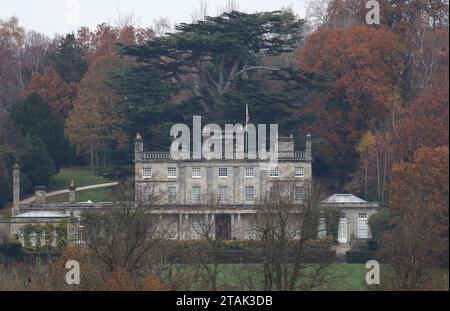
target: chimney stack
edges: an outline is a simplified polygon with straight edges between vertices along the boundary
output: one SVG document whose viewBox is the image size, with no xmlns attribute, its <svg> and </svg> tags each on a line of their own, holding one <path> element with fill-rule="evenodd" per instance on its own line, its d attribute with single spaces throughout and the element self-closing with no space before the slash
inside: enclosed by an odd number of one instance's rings
<svg viewBox="0 0 450 311">
<path fill-rule="evenodd" d="M 14 216 L 18 214 L 20 210 L 20 167 L 16 162 L 13 168 L 13 204 L 12 215 Z"/>
<path fill-rule="evenodd" d="M 76 188 L 74 183 L 74 179 L 73 181 L 72 179 L 69 187 L 69 203 L 75 203 L 76 201 L 76 192 L 75 194 Z"/>
<path fill-rule="evenodd" d="M 311 137 L 312 137 L 310 133 L 308 133 L 306 137 L 306 147 L 305 152 L 306 150 L 306 154 L 311 160 L 312 158 L 312 144 Z"/>
<path fill-rule="evenodd" d="M 35 190 L 35 200 L 36 204 L 41 205 L 45 204 L 46 202 L 46 187 L 44 186 L 36 186 L 34 190 Z"/>
<path fill-rule="evenodd" d="M 139 132 L 138 134 L 137 132 L 135 143 L 135 160 L 140 161 L 142 157 L 143 149 L 143 139 Z"/>
</svg>

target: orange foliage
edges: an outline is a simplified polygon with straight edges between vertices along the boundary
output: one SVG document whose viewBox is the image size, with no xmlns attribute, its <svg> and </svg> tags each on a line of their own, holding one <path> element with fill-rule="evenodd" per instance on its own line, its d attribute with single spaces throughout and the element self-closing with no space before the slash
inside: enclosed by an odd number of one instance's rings
<svg viewBox="0 0 450 311">
<path fill-rule="evenodd" d="M 448 77 L 439 80 L 430 86 L 424 89 L 421 94 L 417 97 L 405 111 L 399 121 L 398 132 L 399 137 L 397 143 L 398 149 L 404 156 L 410 156 L 418 149 L 423 146 L 431 147 L 435 147 L 448 145 L 449 139 L 449 103 Z"/>
<path fill-rule="evenodd" d="M 347 157 L 350 165 L 356 152 L 355 147 L 363 134 L 375 124 L 387 116 L 398 98 L 400 75 L 403 65 L 400 55 L 404 48 L 393 32 L 388 29 L 380 27 L 354 26 L 348 29 L 322 28 L 310 35 L 307 39 L 304 46 L 296 55 L 300 68 L 307 71 L 326 75 L 335 79 L 325 90 L 318 93 L 302 113 L 313 113 L 318 119 L 313 128 L 309 129 L 322 139 L 323 150 L 317 150 L 331 163 L 336 162 L 336 157 Z M 344 171 L 349 168 L 342 167 L 342 162 L 339 164 Z"/>
<path fill-rule="evenodd" d="M 42 74 L 36 73 L 27 87 L 22 94 L 23 98 L 25 98 L 32 93 L 38 93 L 43 99 L 47 101 L 55 114 L 62 120 L 66 119 L 73 108 L 75 99 L 77 95 L 77 91 L 78 85 L 74 83 L 69 84 L 65 83 L 56 71 L 51 66 L 47 66 Z"/>
<path fill-rule="evenodd" d="M 102 289 L 105 291 L 136 291 L 136 287 L 129 273 L 125 268 L 121 267 L 116 267 L 109 277 L 106 280 L 104 284 Z"/>
<path fill-rule="evenodd" d="M 142 289 L 144 291 L 166 291 L 168 290 L 166 286 L 162 283 L 158 277 L 154 276 L 150 276 L 146 283 L 144 285 Z"/>
</svg>

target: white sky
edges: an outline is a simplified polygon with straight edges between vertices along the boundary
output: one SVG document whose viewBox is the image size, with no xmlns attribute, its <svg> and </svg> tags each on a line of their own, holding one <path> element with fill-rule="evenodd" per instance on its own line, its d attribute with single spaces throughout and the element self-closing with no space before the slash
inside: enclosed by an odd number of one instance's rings
<svg viewBox="0 0 450 311">
<path fill-rule="evenodd" d="M 114 24 L 119 14 L 126 15 L 133 13 L 138 25 L 142 27 L 151 26 L 157 17 L 168 17 L 172 23 L 190 22 L 193 10 L 199 7 L 199 0 L 72 0 L 0 0 L 0 20 L 13 16 L 18 16 L 21 25 L 28 30 L 34 30 L 52 37 L 56 34 L 62 34 L 76 30 L 80 26 L 86 26 L 93 28 L 104 21 Z M 250 13 L 257 11 L 268 11 L 277 10 L 283 7 L 291 7 L 299 16 L 304 17 L 304 6 L 305 0 L 237 0 L 240 10 Z M 208 0 L 209 15 L 216 15 L 218 8 L 225 6 L 226 0 Z M 79 9 L 79 14 L 75 14 L 77 5 Z"/>
</svg>

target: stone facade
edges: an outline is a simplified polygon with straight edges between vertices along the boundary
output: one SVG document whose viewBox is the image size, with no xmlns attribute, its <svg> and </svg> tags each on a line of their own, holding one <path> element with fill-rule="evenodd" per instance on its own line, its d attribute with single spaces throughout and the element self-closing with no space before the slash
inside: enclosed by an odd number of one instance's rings
<svg viewBox="0 0 450 311">
<path fill-rule="evenodd" d="M 288 181 L 295 193 L 295 206 L 300 207 L 292 213 L 299 212 L 303 203 L 302 199 L 307 192 L 312 179 L 312 151 L 311 136 L 307 135 L 305 151 L 295 151 L 294 137 L 279 137 L 278 163 L 268 167 L 268 161 L 244 159 L 189 160 L 173 160 L 168 152 L 152 151 L 144 151 L 144 141 L 139 134 L 135 143 L 135 201 L 128 204 L 145 203 L 154 198 L 153 207 L 149 212 L 159 218 L 159 227 L 168 233 L 167 238 L 181 240 L 201 239 L 199 226 L 211 225 L 211 235 L 221 239 L 230 239 L 245 240 L 258 238 L 254 229 L 258 214 L 274 188 L 281 183 Z M 31 204 L 19 204 L 18 189 L 20 182 L 19 166 L 14 167 L 14 207 L 10 225 L 10 236 L 14 236 L 28 223 L 55 223 L 65 218 L 68 222 L 68 235 L 70 243 L 80 243 L 80 216 L 83 211 L 89 209 L 107 209 L 115 207 L 110 203 L 75 203 L 75 187 L 72 181 L 70 188 L 70 202 L 59 204 L 48 204 L 45 200 L 45 187 L 35 187 L 37 201 Z M 369 203 L 353 196 L 345 194 L 332 196 L 320 204 L 319 209 L 338 208 L 342 213 L 339 229 L 339 242 L 345 246 L 353 239 L 365 239 L 371 237 L 367 224 L 368 218 L 378 210 L 377 203 Z M 301 217 L 292 217 L 293 221 L 289 225 L 298 237 Z"/>
</svg>

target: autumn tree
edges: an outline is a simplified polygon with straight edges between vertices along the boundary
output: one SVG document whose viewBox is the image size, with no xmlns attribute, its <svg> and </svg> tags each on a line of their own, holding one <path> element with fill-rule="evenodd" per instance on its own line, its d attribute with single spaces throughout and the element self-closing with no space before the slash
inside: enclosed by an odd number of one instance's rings
<svg viewBox="0 0 450 311">
<path fill-rule="evenodd" d="M 107 151 L 115 148 L 122 149 L 126 146 L 126 137 L 122 131 L 123 119 L 122 114 L 121 99 L 114 91 L 111 78 L 113 74 L 118 74 L 127 67 L 127 63 L 116 56 L 111 55 L 100 59 L 93 63 L 89 71 L 81 82 L 78 96 L 76 100 L 75 107 L 66 122 L 66 132 L 70 141 L 76 148 L 78 154 L 85 155 L 89 155 L 91 166 L 98 165 L 101 157 L 100 151 L 103 150 Z"/>
<path fill-rule="evenodd" d="M 394 273 L 386 280 L 388 288 L 405 290 L 436 289 L 436 285 L 433 281 L 436 269 L 448 267 L 449 251 L 448 247 L 449 201 L 449 150 L 447 146 L 434 148 L 422 147 L 416 152 L 412 163 L 399 163 L 392 168 L 392 181 L 390 186 L 392 190 L 392 195 L 389 205 L 389 210 L 397 215 L 391 219 L 392 229 L 382 233 L 380 246 L 383 257 L 390 265 Z"/>
<path fill-rule="evenodd" d="M 32 79 L 25 90 L 22 95 L 25 98 L 32 93 L 36 93 L 49 103 L 54 113 L 63 121 L 68 117 L 74 106 L 75 99 L 77 94 L 77 85 L 74 83 L 67 84 L 51 66 L 47 66 L 42 74 L 38 73 L 34 74 Z"/>
<path fill-rule="evenodd" d="M 315 144 L 317 152 L 318 173 L 329 175 L 334 170 L 339 170 L 340 178 L 345 179 L 350 172 L 354 172 L 357 156 L 355 147 L 365 132 L 379 124 L 397 103 L 399 88 L 399 78 L 403 67 L 400 55 L 404 49 L 393 32 L 387 29 L 362 26 L 356 26 L 344 30 L 336 28 L 322 28 L 310 35 L 307 39 L 303 48 L 298 51 L 297 59 L 299 67 L 307 72 L 319 73 L 333 78 L 334 82 L 329 83 L 327 88 L 319 89 L 315 92 L 310 92 L 309 102 L 299 114 L 304 115 L 310 115 L 310 123 L 304 125 L 314 132 L 317 140 Z"/>
<path fill-rule="evenodd" d="M 76 40 L 82 48 L 89 62 L 90 63 L 94 62 L 96 58 L 100 58 L 118 53 L 118 45 L 121 44 L 128 45 L 139 44 L 143 44 L 148 40 L 154 36 L 154 31 L 150 28 L 138 28 L 132 25 L 132 21 L 127 21 L 121 25 L 114 26 L 106 23 L 99 24 L 95 29 L 91 30 L 89 28 L 85 27 L 80 28 L 77 33 Z"/>
</svg>

